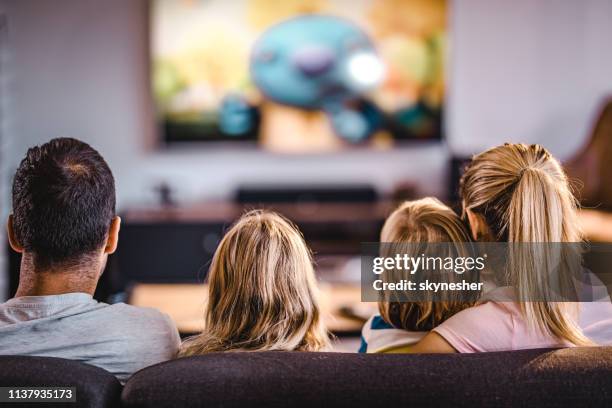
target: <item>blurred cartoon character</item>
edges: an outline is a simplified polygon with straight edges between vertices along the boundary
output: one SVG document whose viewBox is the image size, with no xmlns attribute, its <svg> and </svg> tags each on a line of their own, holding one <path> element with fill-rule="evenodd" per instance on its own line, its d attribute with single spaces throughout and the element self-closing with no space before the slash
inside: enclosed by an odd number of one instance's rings
<svg viewBox="0 0 612 408">
<path fill-rule="evenodd" d="M 230 93 L 224 97 L 220 111 L 219 126 L 223 133 L 229 136 L 241 136 L 249 133 L 257 126 L 259 117 L 257 109 L 250 104 L 243 98 L 239 95 Z"/>
<path fill-rule="evenodd" d="M 375 105 L 365 99 L 365 94 L 374 89 L 381 83 L 384 75 L 384 66 L 372 42 L 364 31 L 350 21 L 334 16 L 313 14 L 295 17 L 275 25 L 263 33 L 253 47 L 250 63 L 250 70 L 253 81 L 265 97 L 277 103 L 307 110 L 326 112 L 336 134 L 351 142 L 363 141 L 380 126 L 381 114 Z"/>
</svg>

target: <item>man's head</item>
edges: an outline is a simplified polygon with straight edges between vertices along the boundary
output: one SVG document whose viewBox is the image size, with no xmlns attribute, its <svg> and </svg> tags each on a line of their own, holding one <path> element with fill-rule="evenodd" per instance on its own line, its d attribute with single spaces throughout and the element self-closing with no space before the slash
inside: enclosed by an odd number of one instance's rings
<svg viewBox="0 0 612 408">
<path fill-rule="evenodd" d="M 106 255 L 116 249 L 120 220 L 115 215 L 115 190 L 113 174 L 100 154 L 86 143 L 70 138 L 56 138 L 42 145 L 30 148 L 16 172 L 13 183 L 12 196 L 13 212 L 8 221 L 9 240 L 12 248 L 31 257 L 35 272 L 42 271 L 102 266 Z"/>
</svg>

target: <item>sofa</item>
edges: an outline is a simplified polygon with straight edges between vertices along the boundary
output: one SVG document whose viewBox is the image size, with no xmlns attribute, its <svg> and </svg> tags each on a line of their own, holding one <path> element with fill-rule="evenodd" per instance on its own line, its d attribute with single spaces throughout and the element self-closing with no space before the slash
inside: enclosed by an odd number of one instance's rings
<svg viewBox="0 0 612 408">
<path fill-rule="evenodd" d="M 453 406 L 458 407 L 544 407 L 575 406 L 612 407 L 612 346 L 568 349 L 544 349 L 474 354 L 418 355 L 371 355 L 336 353 L 270 352 L 212 354 L 169 361 L 146 368 L 136 373 L 123 387 L 108 373 L 98 368 L 71 361 L 39 357 L 0 357 L 0 386 L 61 384 L 77 386 L 77 404 L 67 405 L 74 407 L 239 407 L 254 406 L 277 407 L 291 406 L 304 407 L 392 407 L 396 406 L 415 407 Z"/>
<path fill-rule="evenodd" d="M 103 369 L 75 361 L 58 358 L 48 357 L 16 356 L 0 356 L 0 387 L 76 387 L 76 402 L 56 403 L 9 403 L 5 405 L 13 408 L 29 406 L 41 408 L 47 406 L 77 408 L 100 408 L 120 406 L 120 399 L 122 386 L 114 376 Z M 0 401 L 0 406 L 4 405 Z"/>
</svg>

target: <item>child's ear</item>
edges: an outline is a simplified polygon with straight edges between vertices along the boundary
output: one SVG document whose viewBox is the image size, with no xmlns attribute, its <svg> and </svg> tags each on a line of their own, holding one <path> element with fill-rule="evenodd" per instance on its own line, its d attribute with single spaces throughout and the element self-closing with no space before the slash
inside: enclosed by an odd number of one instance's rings
<svg viewBox="0 0 612 408">
<path fill-rule="evenodd" d="M 482 236 L 486 236 L 488 231 L 488 227 L 482 215 L 473 212 L 469 209 L 465 209 L 468 219 L 472 236 L 475 241 L 479 240 Z"/>
<path fill-rule="evenodd" d="M 13 225 L 13 221 L 14 219 L 12 213 L 8 218 L 7 223 L 7 227 L 8 241 L 10 246 L 15 252 L 19 253 L 23 253 L 24 249 L 22 245 L 18 240 L 15 234 L 14 228 Z"/>
</svg>

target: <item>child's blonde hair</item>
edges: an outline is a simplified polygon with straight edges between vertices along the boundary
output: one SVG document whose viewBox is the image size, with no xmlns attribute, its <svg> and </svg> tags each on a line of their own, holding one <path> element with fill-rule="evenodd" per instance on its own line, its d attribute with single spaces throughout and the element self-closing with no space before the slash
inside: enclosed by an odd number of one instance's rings
<svg viewBox="0 0 612 408">
<path fill-rule="evenodd" d="M 205 312 L 205 326 L 202 333 L 185 341 L 178 356 L 186 356 L 218 351 L 294 350 L 315 351 L 325 348 L 330 340 L 323 324 L 317 300 L 316 282 L 310 252 L 297 228 L 286 219 L 275 213 L 256 210 L 245 214 L 234 224 L 221 241 L 211 263 L 208 280 L 209 286 L 208 303 Z"/>
<path fill-rule="evenodd" d="M 448 250 L 448 256 L 468 256 L 467 251 L 470 241 L 469 234 L 458 215 L 450 208 L 434 198 L 425 198 L 418 200 L 404 202 L 388 217 L 381 232 L 381 256 L 394 256 L 403 245 L 402 253 L 411 252 L 411 256 L 419 256 L 421 252 L 415 250 L 420 244 L 450 243 L 438 248 Z M 388 296 L 379 302 L 379 312 L 385 321 L 397 328 L 414 331 L 430 330 L 461 310 L 474 305 L 480 293 L 476 291 L 470 295 L 460 291 L 441 291 L 435 300 L 432 296 L 415 302 L 394 301 Z M 474 280 L 464 275 L 459 275 L 451 271 L 450 273 L 438 273 L 431 277 L 438 282 L 459 279 Z M 432 273 L 429 271 L 421 271 L 421 280 L 426 278 Z"/>
<path fill-rule="evenodd" d="M 462 178 L 460 185 L 464 211 L 468 210 L 484 218 L 493 240 L 512 243 L 547 243 L 580 242 L 582 238 L 577 217 L 577 202 L 572 193 L 566 175 L 558 161 L 541 145 L 506 144 L 488 150 L 473 157 Z M 538 269 L 537 259 L 540 254 L 533 244 L 514 254 L 510 251 L 508 261 L 508 281 L 516 288 L 519 300 L 538 300 L 555 298 L 549 294 L 551 287 L 573 287 L 571 276 L 561 273 L 551 276 Z M 577 345 L 593 344 L 585 336 L 572 317 L 576 315 L 576 306 L 566 302 L 541 301 L 533 302 L 522 301 L 520 305 L 527 322 L 536 328 Z M 571 253 L 572 247 L 564 246 L 560 252 L 560 265 L 571 265 L 576 254 Z"/>
</svg>

